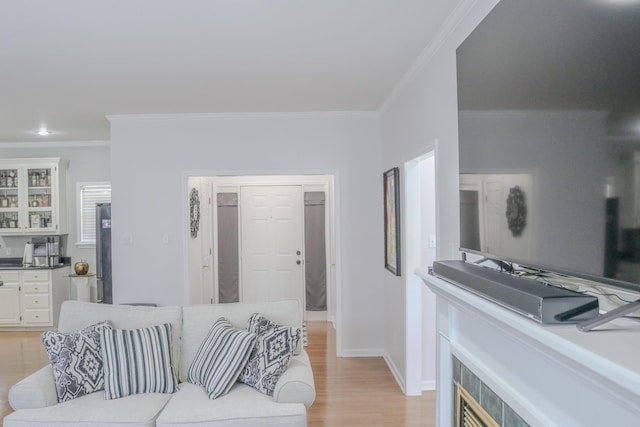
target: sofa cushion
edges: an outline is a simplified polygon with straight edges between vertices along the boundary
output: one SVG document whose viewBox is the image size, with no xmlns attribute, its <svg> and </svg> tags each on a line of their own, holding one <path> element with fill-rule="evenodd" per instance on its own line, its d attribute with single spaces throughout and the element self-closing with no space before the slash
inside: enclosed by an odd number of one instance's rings
<svg viewBox="0 0 640 427">
<path fill-rule="evenodd" d="M 292 328 L 280 326 L 269 320 L 257 312 L 250 317 L 247 330 L 257 334 L 256 343 L 246 366 L 238 379 L 262 393 L 272 396 L 277 382 L 282 374 L 286 369 L 297 345 L 301 338 L 301 332 L 299 328 Z"/>
<path fill-rule="evenodd" d="M 145 393 L 174 393 L 177 389 L 178 382 L 172 360 L 171 325 L 167 323 L 151 327 L 128 330 L 101 330 L 101 336 L 103 351 L 105 384 L 104 389 L 104 399 L 115 399 L 134 394 Z"/>
<path fill-rule="evenodd" d="M 53 369 L 57 398 L 58 402 L 64 402 L 103 389 L 104 385 L 103 364 L 101 349 L 100 331 L 104 329 L 112 329 L 110 322 L 106 321 L 88 327 L 82 330 L 64 333 L 52 331 L 45 331 L 42 335 L 42 340 Z"/>
<path fill-rule="evenodd" d="M 236 382 L 227 395 L 211 401 L 202 388 L 188 383 L 182 383 L 178 392 L 174 394 L 171 400 L 158 418 L 156 425 L 160 427 L 176 427 L 180 426 L 197 427 L 269 427 L 307 427 L 305 406 L 300 403 L 281 403 L 275 402 L 269 397 L 244 384 Z"/>
<path fill-rule="evenodd" d="M 169 394 L 141 394 L 129 396 L 121 399 L 105 400 L 101 392 L 97 392 L 69 401 L 44 408 L 32 409 L 25 409 L 14 412 L 4 418 L 3 423 L 4 427 L 32 427 L 38 425 L 44 425 L 54 427 L 154 427 L 156 419 L 171 397 Z"/>
<path fill-rule="evenodd" d="M 298 328 L 302 328 L 300 305 L 297 300 L 257 303 L 233 303 L 189 306 L 183 308 L 182 352 L 180 362 L 179 374 L 181 382 L 186 382 L 189 368 L 201 343 L 209 331 L 212 324 L 221 317 L 226 318 L 235 328 L 246 328 L 249 317 L 254 313 L 260 313 L 280 325 Z M 296 354 L 302 349 L 299 343 Z"/>
<path fill-rule="evenodd" d="M 109 320 L 115 329 L 133 329 L 153 326 L 171 322 L 172 328 L 173 356 L 174 367 L 178 367 L 180 360 L 180 347 L 182 328 L 182 307 L 174 306 L 157 307 L 103 304 L 70 300 L 62 302 L 58 325 L 58 331 L 65 332 L 81 329 L 104 320 Z"/>
<path fill-rule="evenodd" d="M 206 390 L 210 399 L 215 399 L 227 393 L 236 380 L 246 364 L 255 343 L 256 335 L 247 331 L 233 328 L 227 319 L 220 318 L 213 325 L 209 333 L 202 342 L 188 371 L 188 379 L 190 383 L 203 386 Z"/>
</svg>

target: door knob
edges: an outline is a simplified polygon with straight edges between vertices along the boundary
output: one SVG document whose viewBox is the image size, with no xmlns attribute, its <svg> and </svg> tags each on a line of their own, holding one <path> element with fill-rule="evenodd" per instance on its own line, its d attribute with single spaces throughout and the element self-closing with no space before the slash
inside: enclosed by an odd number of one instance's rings
<svg viewBox="0 0 640 427">
<path fill-rule="evenodd" d="M 300 265 L 301 264 L 301 260 L 297 260 L 296 263 L 296 264 Z"/>
</svg>

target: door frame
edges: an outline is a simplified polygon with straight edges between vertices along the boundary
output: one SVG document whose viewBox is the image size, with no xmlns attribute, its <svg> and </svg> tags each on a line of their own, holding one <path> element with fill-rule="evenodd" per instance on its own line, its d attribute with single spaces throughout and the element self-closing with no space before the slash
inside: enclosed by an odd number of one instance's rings
<svg viewBox="0 0 640 427">
<path fill-rule="evenodd" d="M 239 192 L 241 186 L 249 186 L 264 185 L 268 186 L 281 185 L 302 185 L 303 192 L 308 191 L 325 191 L 326 195 L 325 212 L 326 225 L 325 230 L 327 285 L 327 320 L 332 322 L 337 331 L 337 335 L 341 335 L 338 327 L 339 321 L 339 303 L 340 270 L 337 261 L 339 257 L 339 248 L 337 236 L 339 228 L 338 219 L 336 189 L 337 173 L 333 171 L 324 172 L 320 171 L 306 174 L 260 174 L 252 175 L 245 172 L 230 173 L 210 172 L 186 173 L 187 181 L 197 179 L 210 181 L 211 187 L 211 194 L 205 196 L 213 201 L 212 210 L 213 224 L 211 228 L 212 255 L 211 262 L 214 302 L 217 302 L 218 293 L 217 252 L 217 210 L 215 204 L 218 192 Z M 193 286 L 186 290 L 187 294 L 186 300 L 192 303 L 202 303 L 197 297 L 203 293 Z M 195 264 L 190 261 L 191 255 L 186 253 L 187 276 L 195 275 L 192 269 Z M 198 278 L 190 277 L 191 283 Z"/>
<path fill-rule="evenodd" d="M 436 349 L 436 330 L 435 297 L 424 285 L 421 280 L 414 272 L 417 267 L 427 268 L 422 262 L 425 243 L 422 239 L 422 225 L 425 213 L 421 205 L 425 194 L 420 174 L 421 163 L 428 158 L 433 159 L 433 176 L 429 177 L 434 188 L 433 200 L 429 201 L 429 214 L 435 217 L 435 242 L 427 244 L 437 253 L 439 240 L 438 195 L 438 184 L 437 180 L 439 143 L 436 138 L 419 153 L 404 162 L 404 183 L 405 205 L 404 216 L 405 226 L 404 231 L 405 269 L 406 273 L 405 278 L 405 363 L 404 394 L 411 396 L 421 395 L 423 390 L 433 390 L 436 386 L 435 377 L 431 377 L 435 372 L 437 354 Z M 423 370 L 423 364 L 426 357 L 428 366 Z"/>
</svg>

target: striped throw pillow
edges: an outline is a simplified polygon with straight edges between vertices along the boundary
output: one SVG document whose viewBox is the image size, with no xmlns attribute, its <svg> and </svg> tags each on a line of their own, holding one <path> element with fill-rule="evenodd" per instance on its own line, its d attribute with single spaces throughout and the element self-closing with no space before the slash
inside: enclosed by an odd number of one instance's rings
<svg viewBox="0 0 640 427">
<path fill-rule="evenodd" d="M 188 382 L 204 387 L 210 399 L 215 399 L 228 393 L 246 364 L 254 345 L 256 338 L 256 334 L 234 328 L 226 318 L 219 318 L 213 325 L 206 337 L 200 345 L 188 372 Z"/>
<path fill-rule="evenodd" d="M 104 369 L 104 393 L 105 399 L 115 399 L 134 394 L 145 393 L 172 393 L 178 390 L 178 380 L 173 365 L 171 347 L 171 325 L 167 324 L 131 330 L 102 330 L 101 335 Z"/>
</svg>

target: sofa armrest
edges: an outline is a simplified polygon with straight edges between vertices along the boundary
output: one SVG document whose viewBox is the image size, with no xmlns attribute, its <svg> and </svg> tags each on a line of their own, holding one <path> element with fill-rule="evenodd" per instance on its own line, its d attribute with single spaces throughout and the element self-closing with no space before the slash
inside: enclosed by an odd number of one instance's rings
<svg viewBox="0 0 640 427">
<path fill-rule="evenodd" d="M 281 376 L 276 384 L 273 395 L 273 399 L 278 402 L 285 403 L 303 403 L 308 409 L 314 401 L 316 396 L 314 379 L 310 361 L 306 351 L 303 350 L 299 355 L 292 357 L 288 368 Z"/>
<path fill-rule="evenodd" d="M 8 398 L 11 407 L 16 410 L 31 408 L 38 408 L 50 406 L 58 403 L 52 366 L 48 365 L 23 379 L 11 387 L 9 391 Z"/>
</svg>

